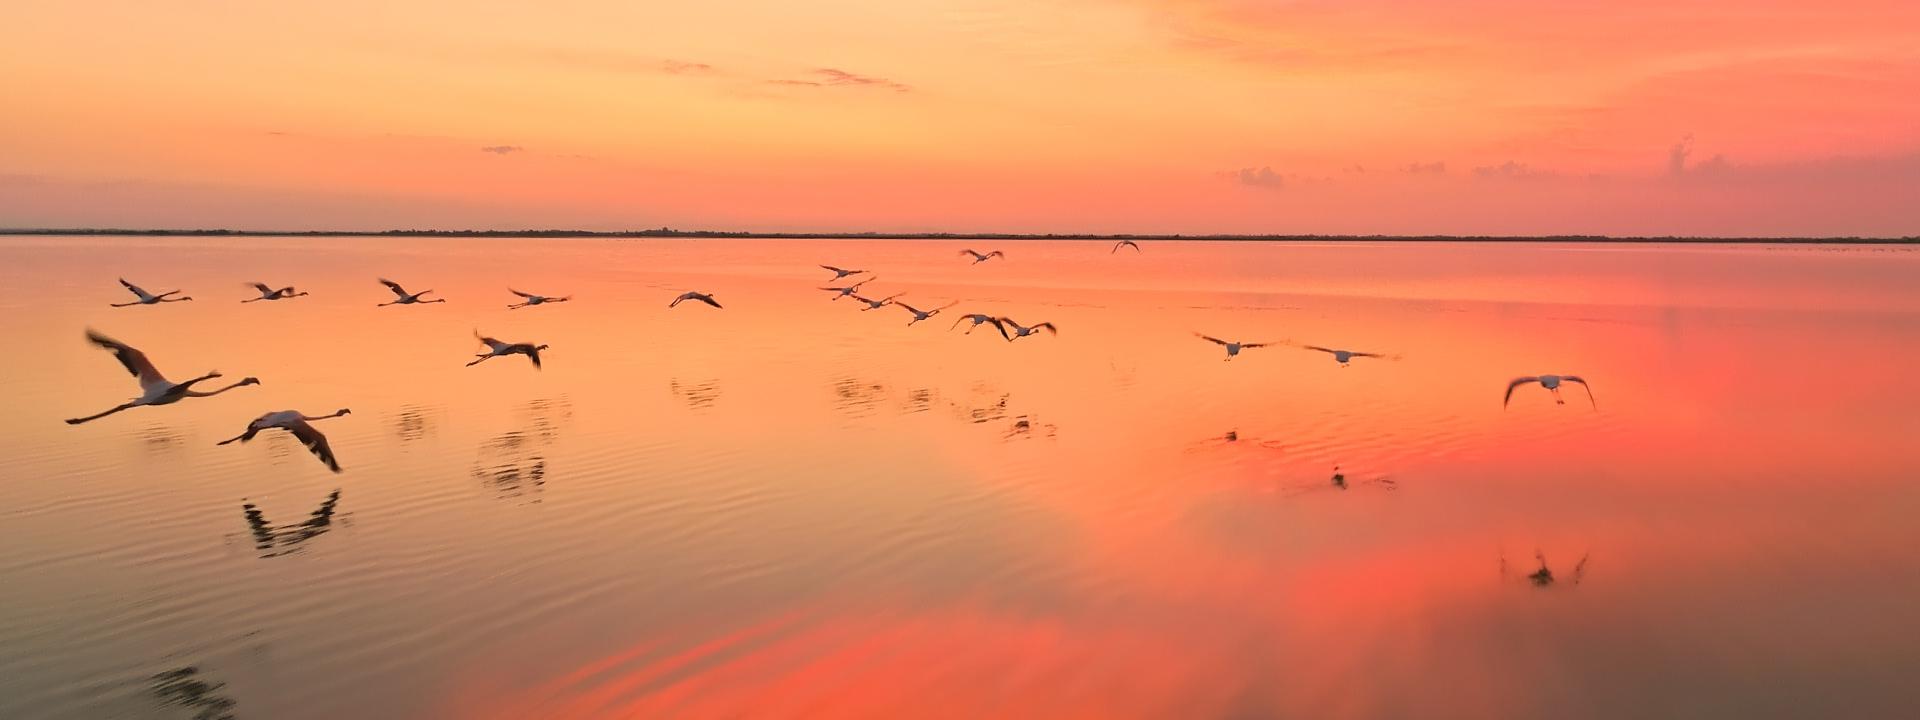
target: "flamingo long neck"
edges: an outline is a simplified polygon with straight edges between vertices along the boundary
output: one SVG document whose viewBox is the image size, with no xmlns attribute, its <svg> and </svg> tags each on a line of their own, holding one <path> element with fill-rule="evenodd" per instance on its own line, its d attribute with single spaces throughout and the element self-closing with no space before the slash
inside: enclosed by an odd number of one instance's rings
<svg viewBox="0 0 1920 720">
<path fill-rule="evenodd" d="M 216 373 L 211 373 L 192 378 L 179 383 L 179 386 L 185 387 L 217 377 L 221 376 Z"/>
<path fill-rule="evenodd" d="M 183 395 L 194 397 L 206 397 L 216 395 L 249 384 L 246 380 L 241 380 L 229 385 L 214 390 L 202 392 L 189 390 L 183 393 Z"/>
<path fill-rule="evenodd" d="M 306 421 L 311 421 L 339 417 L 349 413 L 349 409 L 342 409 L 330 414 L 319 416 L 306 416 L 302 413 L 301 418 Z"/>
</svg>

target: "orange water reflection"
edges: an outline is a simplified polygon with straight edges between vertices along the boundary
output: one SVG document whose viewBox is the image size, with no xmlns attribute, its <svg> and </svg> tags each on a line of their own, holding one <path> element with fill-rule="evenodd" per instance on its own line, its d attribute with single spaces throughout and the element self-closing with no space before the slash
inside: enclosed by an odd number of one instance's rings
<svg viewBox="0 0 1920 720">
<path fill-rule="evenodd" d="M 1906 368 L 1920 339 L 1919 254 L 1838 249 L 1418 245 L 1386 247 L 1147 243 L 1139 256 L 1109 255 L 1100 243 L 1007 243 L 1005 260 L 969 267 L 948 243 L 117 239 L 0 241 L 8 335 L 44 351 L 5 361 L 21 411 L 0 417 L 2 460 L 0 574 L 19 595 L 2 598 L 0 697 L 67 716 L 139 713 L 111 692 L 86 702 L 40 688 L 78 682 L 113 688 L 191 662 L 219 675 L 242 712 L 278 717 L 1262 717 L 1739 716 L 1843 705 L 1861 716 L 1895 708 L 1920 630 L 1903 605 L 1920 587 L 1911 437 L 1920 383 Z M 89 324 L 145 349 L 164 370 L 259 374 L 262 387 L 70 429 L 57 419 L 123 400 L 133 387 L 107 357 L 77 340 Z M 1058 324 L 1061 335 L 1016 341 L 826 299 L 817 262 L 875 268 L 878 293 Z M 347 472 L 334 478 L 293 444 L 211 447 L 266 409 L 355 409 L 326 428 Z M 301 539 L 299 551 L 261 562 L 232 508 L 245 499 L 287 523 L 339 488 L 353 520 Z M 1508 377 L 1574 371 L 1592 380 L 1600 411 L 1524 390 L 1500 409 Z M 1191 333 L 1386 351 L 1343 368 L 1323 354 L 1277 345 L 1233 359 Z M 468 368 L 474 328 L 509 341 L 548 342 L 544 371 L 506 360 Z M 196 303 L 112 311 L 117 276 L 194 291 Z M 440 291 L 446 305 L 386 308 L 376 275 Z M 313 296 L 244 306 L 241 280 L 296 284 Z M 507 285 L 576 301 L 508 311 Z M 712 291 L 727 309 L 665 305 L 682 290 Z M 1538 551 L 1562 581 L 1529 584 Z"/>
</svg>

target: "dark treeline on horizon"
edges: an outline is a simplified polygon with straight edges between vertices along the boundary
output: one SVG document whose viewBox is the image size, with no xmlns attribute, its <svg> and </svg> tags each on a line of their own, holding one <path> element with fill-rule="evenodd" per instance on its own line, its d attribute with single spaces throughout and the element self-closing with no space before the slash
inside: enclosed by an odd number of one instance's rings
<svg viewBox="0 0 1920 720">
<path fill-rule="evenodd" d="M 662 229 L 624 231 L 600 231 L 557 229 L 535 230 L 472 230 L 398 229 L 378 231 L 311 230 L 303 231 L 273 231 L 218 229 L 0 228 L 0 234 L 54 236 L 156 236 L 309 237 L 459 237 L 482 238 L 641 238 L 985 240 L 1082 240 L 1311 241 L 1467 242 L 1641 242 L 1857 244 L 1891 244 L 1920 243 L 1920 236 L 1890 237 L 1738 237 L 1564 235 L 1520 236 L 1426 235 L 1208 234 L 1123 233 L 1111 234 L 1045 233 L 869 232 L 766 232 Z"/>
</svg>

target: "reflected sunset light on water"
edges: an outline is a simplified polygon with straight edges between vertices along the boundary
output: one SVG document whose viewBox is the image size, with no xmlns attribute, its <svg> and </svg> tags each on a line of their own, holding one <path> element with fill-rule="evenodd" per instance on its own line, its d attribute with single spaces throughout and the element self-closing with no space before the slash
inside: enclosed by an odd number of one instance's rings
<svg viewBox="0 0 1920 720">
<path fill-rule="evenodd" d="M 0 237 L 0 329 L 17 347 L 3 362 L 11 408 L 0 423 L 0 717 L 184 716 L 230 697 L 237 717 L 601 718 L 606 717 L 1529 717 L 1892 715 L 1902 706 L 1920 632 L 1907 605 L 1920 586 L 1915 454 L 1920 255 L 1908 247 L 1141 242 L 1143 253 L 1110 254 L 1108 242 L 998 241 L 1007 256 L 974 266 L 956 252 L 979 241 Z M 123 402 L 135 387 L 111 356 L 81 339 L 88 326 L 143 349 L 170 377 L 258 375 L 262 385 L 69 427 L 58 421 Z M 345 409 L 323 426 L 345 471 L 335 476 L 284 433 L 217 447 L 265 411 Z M 925 308 L 959 302 L 930 320 L 831 298 L 825 263 L 874 271 L 869 290 Z M 511 356 L 473 366 L 474 333 L 548 345 L 540 372 Z M 974 311 L 1057 325 L 1060 333 L 1010 341 L 954 321 Z M 1501 408 L 1509 379 L 1546 373 L 1582 375 L 1598 402 L 1524 386 Z M 120 309 L 119 275 L 150 288 L 187 288 L 195 302 Z M 445 304 L 389 307 L 380 276 L 447 298 Z M 508 311 L 508 287 L 575 300 Z M 248 305 L 253 280 L 312 294 Z M 1193 333 L 1260 343 L 1232 360 Z M 1346 365 L 1300 345 L 1377 351 Z M 669 301 L 689 289 L 713 294 L 725 309 Z"/>
</svg>

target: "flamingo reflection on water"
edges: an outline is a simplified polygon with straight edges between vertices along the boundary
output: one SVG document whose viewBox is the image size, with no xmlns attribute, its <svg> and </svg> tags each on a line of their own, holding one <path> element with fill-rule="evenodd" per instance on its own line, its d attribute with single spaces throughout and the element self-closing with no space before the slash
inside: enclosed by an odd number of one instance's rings
<svg viewBox="0 0 1920 720">
<path fill-rule="evenodd" d="M 1556 584 L 1560 580 L 1550 568 L 1548 563 L 1541 551 L 1536 550 L 1537 569 L 1523 578 L 1535 587 L 1544 588 Z M 1570 576 L 1571 585 L 1580 585 L 1591 553 L 1584 553 L 1572 569 Z M 1508 577 L 1508 565 L 1503 552 L 1500 557 L 1500 571 L 1502 578 Z"/>
<path fill-rule="evenodd" d="M 243 513 L 257 549 L 262 559 L 286 555 L 301 550 L 303 543 L 327 532 L 332 525 L 341 493 L 341 489 L 334 489 L 304 521 L 293 525 L 276 526 L 269 522 L 258 506 L 243 499 Z"/>
<path fill-rule="evenodd" d="M 1302 489 L 1292 494 L 1297 495 L 1312 492 L 1326 490 L 1345 491 L 1358 487 L 1373 487 L 1390 491 L 1398 489 L 1398 482 L 1386 476 L 1363 480 L 1353 481 L 1342 471 L 1340 466 L 1336 465 L 1328 483 Z"/>
<path fill-rule="evenodd" d="M 1051 423 L 1040 423 L 1036 417 L 1025 415 L 1021 415 L 1016 418 L 1003 436 L 1003 440 L 1030 439 L 1036 436 L 1034 431 L 1039 430 L 1044 432 L 1044 437 L 1051 438 L 1057 434 L 1058 427 Z"/>
<path fill-rule="evenodd" d="M 1194 443 L 1187 448 L 1187 452 L 1194 452 L 1213 447 L 1242 446 L 1255 446 L 1275 450 L 1282 450 L 1285 446 L 1278 440 L 1262 440 L 1245 437 L 1235 429 L 1227 431 L 1224 435 L 1214 436 Z"/>
</svg>

